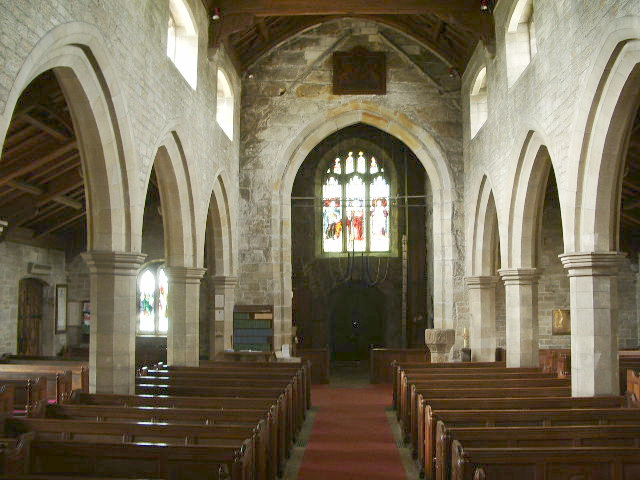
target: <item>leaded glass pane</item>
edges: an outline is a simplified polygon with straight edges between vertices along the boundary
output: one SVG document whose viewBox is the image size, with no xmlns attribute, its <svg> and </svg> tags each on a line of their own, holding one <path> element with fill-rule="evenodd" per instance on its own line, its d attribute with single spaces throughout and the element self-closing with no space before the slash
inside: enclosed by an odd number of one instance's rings
<svg viewBox="0 0 640 480">
<path fill-rule="evenodd" d="M 371 157 L 370 170 L 370 172 L 368 173 L 374 174 L 378 173 L 379 169 L 378 170 L 378 165 L 376 160 L 375 157 Z"/>
<path fill-rule="evenodd" d="M 328 252 L 343 252 L 342 231 L 342 213 L 341 209 L 342 187 L 335 177 L 330 177 L 323 187 L 323 251 Z"/>
<path fill-rule="evenodd" d="M 353 152 L 349 152 L 349 154 L 346 160 L 345 173 L 346 174 L 348 175 L 354 172 L 354 161 Z"/>
<path fill-rule="evenodd" d="M 155 332 L 155 317 L 154 313 L 155 297 L 155 279 L 153 273 L 147 269 L 139 279 L 139 330 L 142 332 Z"/>
<path fill-rule="evenodd" d="M 363 152 L 359 152 L 359 156 L 357 160 L 357 172 L 362 174 L 366 173 L 366 160 L 364 157 Z"/>
<path fill-rule="evenodd" d="M 168 279 L 164 268 L 160 268 L 158 272 L 159 293 L 158 298 L 158 329 L 159 333 L 167 333 L 168 329 L 167 304 L 168 292 Z"/>
<path fill-rule="evenodd" d="M 334 162 L 333 173 L 339 175 L 341 174 L 341 168 L 340 157 L 336 158 Z"/>
<path fill-rule="evenodd" d="M 389 194 L 390 190 L 389 185 L 381 175 L 375 178 L 370 187 L 370 239 L 370 251 L 388 251 L 390 247 L 389 224 Z"/>
<path fill-rule="evenodd" d="M 176 54 L 176 33 L 177 35 L 175 22 L 172 15 L 170 15 L 168 25 L 167 48 L 167 56 L 175 62 Z"/>
<path fill-rule="evenodd" d="M 365 207 L 365 185 L 361 177 L 355 176 L 349 182 L 346 187 L 347 211 L 346 210 L 348 231 L 347 248 L 352 251 L 365 251 L 366 247 L 364 207 Z"/>
</svg>

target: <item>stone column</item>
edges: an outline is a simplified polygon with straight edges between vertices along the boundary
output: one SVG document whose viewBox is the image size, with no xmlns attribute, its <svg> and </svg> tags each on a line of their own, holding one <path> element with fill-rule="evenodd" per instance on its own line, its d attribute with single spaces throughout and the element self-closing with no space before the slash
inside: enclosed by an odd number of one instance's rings
<svg viewBox="0 0 640 480">
<path fill-rule="evenodd" d="M 584 397 L 619 394 L 618 336 L 618 321 L 617 273 L 621 262 L 625 255 L 616 252 L 603 253 L 572 253 L 559 256 L 570 278 L 571 338 L 571 367 L 572 395 Z"/>
<path fill-rule="evenodd" d="M 538 280 L 539 274 L 537 270 L 532 268 L 522 268 L 520 269 L 503 269 L 498 271 L 505 285 L 506 309 L 506 351 L 508 367 L 539 367 L 538 314 Z"/>
<path fill-rule="evenodd" d="M 468 293 L 469 307 L 471 313 L 470 336 L 471 360 L 476 361 L 488 362 L 495 360 L 496 336 L 496 309 L 495 290 L 497 278 L 493 276 L 477 276 L 465 278 Z"/>
<path fill-rule="evenodd" d="M 199 366 L 199 306 L 200 282 L 207 269 L 201 268 L 177 267 L 166 267 L 166 272 L 168 279 L 168 295 L 167 302 L 169 323 L 167 339 L 167 364 L 177 366 Z"/>
<path fill-rule="evenodd" d="M 100 251 L 93 251 L 82 254 L 90 270 L 90 297 L 91 305 L 89 379 L 91 393 L 133 394 L 135 389 L 135 343 L 137 312 L 137 275 L 146 255 L 135 253 Z"/>
<path fill-rule="evenodd" d="M 215 300 L 214 304 L 215 310 L 214 316 L 210 329 L 210 358 L 213 359 L 217 353 L 233 348 L 233 313 L 235 302 L 235 290 L 238 283 L 238 278 L 230 276 L 214 276 L 213 281 L 215 296 Z"/>
<path fill-rule="evenodd" d="M 455 329 L 425 329 L 425 343 L 429 348 L 431 356 L 431 363 L 444 363 L 449 361 L 449 352 L 455 341 Z"/>
</svg>

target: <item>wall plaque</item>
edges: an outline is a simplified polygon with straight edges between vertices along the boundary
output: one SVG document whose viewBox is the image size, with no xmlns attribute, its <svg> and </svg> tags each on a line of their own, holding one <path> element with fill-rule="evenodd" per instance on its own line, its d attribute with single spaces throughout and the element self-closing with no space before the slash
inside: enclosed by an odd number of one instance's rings
<svg viewBox="0 0 640 480">
<path fill-rule="evenodd" d="M 553 309 L 552 312 L 552 335 L 570 335 L 571 333 L 570 310 L 566 309 Z"/>
<path fill-rule="evenodd" d="M 384 52 L 372 52 L 362 47 L 357 47 L 348 52 L 335 52 L 333 56 L 333 95 L 365 95 L 369 94 L 382 95 L 386 94 L 386 57 Z"/>
</svg>

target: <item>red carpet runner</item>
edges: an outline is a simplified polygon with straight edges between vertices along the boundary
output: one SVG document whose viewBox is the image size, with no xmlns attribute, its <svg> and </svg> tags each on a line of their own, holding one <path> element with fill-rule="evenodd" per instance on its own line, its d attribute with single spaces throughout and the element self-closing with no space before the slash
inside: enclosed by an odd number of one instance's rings
<svg viewBox="0 0 640 480">
<path fill-rule="evenodd" d="M 363 388 L 333 388 L 313 385 L 312 393 L 313 404 L 318 409 L 308 445 L 305 451 L 298 477 L 299 480 L 363 480 L 367 479 L 406 480 L 406 475 L 384 410 L 391 404 L 391 385 L 373 385 Z"/>
</svg>

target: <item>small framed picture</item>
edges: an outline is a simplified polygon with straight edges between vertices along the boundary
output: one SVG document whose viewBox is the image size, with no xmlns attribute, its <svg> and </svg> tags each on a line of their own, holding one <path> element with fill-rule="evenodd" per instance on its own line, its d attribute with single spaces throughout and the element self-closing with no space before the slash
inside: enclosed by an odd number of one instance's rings
<svg viewBox="0 0 640 480">
<path fill-rule="evenodd" d="M 552 335 L 571 335 L 570 309 L 553 309 L 552 312 Z"/>
<path fill-rule="evenodd" d="M 67 284 L 57 284 L 56 287 L 55 312 L 56 326 L 56 333 L 65 333 L 67 328 Z"/>
</svg>

